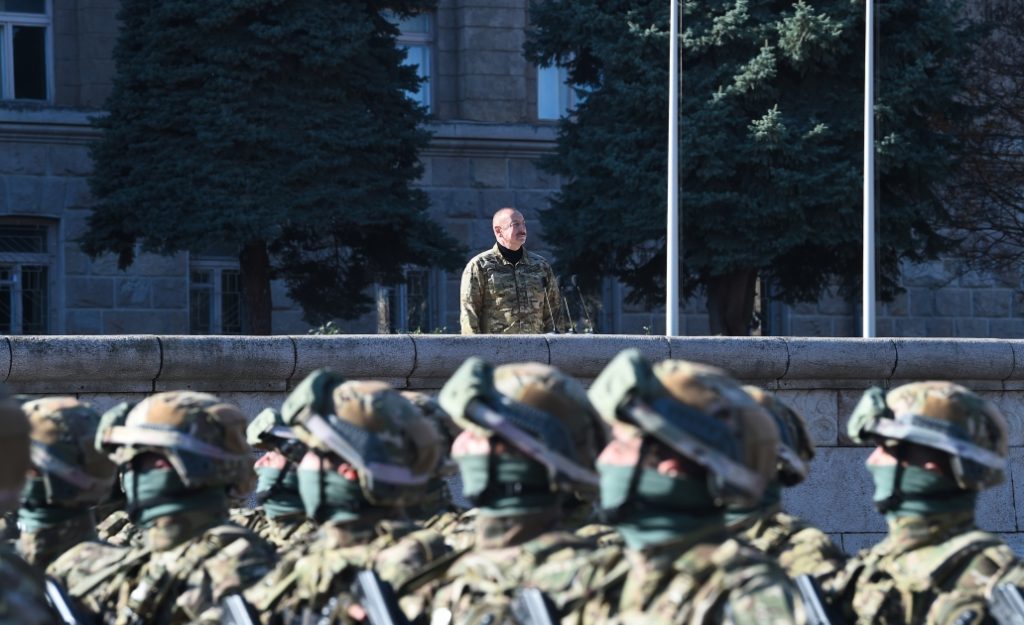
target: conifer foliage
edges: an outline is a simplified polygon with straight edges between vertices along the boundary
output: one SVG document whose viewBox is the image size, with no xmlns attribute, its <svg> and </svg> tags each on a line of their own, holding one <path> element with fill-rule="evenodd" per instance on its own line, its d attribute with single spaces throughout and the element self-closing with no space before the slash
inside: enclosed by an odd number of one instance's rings
<svg viewBox="0 0 1024 625">
<path fill-rule="evenodd" d="M 426 113 L 405 93 L 419 88 L 415 68 L 404 64 L 404 52 L 396 47 L 396 18 L 429 8 L 430 0 L 320 2 L 311 0 L 123 0 L 120 16 L 121 30 L 115 51 L 117 74 L 105 115 L 95 121 L 103 133 L 92 150 L 96 168 L 90 183 L 98 201 L 82 246 L 91 256 L 113 251 L 123 269 L 134 261 L 137 248 L 158 253 L 222 250 L 239 256 L 252 333 L 270 333 L 270 278 L 282 277 L 311 322 L 357 316 L 371 305 L 364 292 L 370 282 L 397 283 L 404 264 L 448 263 L 456 244 L 426 213 L 426 194 L 410 185 L 422 173 L 417 154 L 430 138 L 422 126 Z"/>
<path fill-rule="evenodd" d="M 864 3 L 845 0 L 704 0 L 683 2 L 680 176 L 685 292 L 705 287 L 713 333 L 747 334 L 756 275 L 770 279 L 775 296 L 787 301 L 814 300 L 832 284 L 857 289 L 860 274 Z M 614 275 L 631 288 L 633 299 L 663 305 L 665 262 L 665 186 L 669 0 L 541 0 L 533 4 L 527 56 L 539 65 L 564 64 L 582 99 L 572 116 L 561 121 L 557 153 L 545 165 L 567 181 L 542 217 L 546 235 L 555 245 L 562 271 L 588 276 Z M 896 289 L 900 261 L 932 258 L 950 243 L 940 232 L 948 217 L 935 189 L 956 163 L 957 144 L 943 129 L 967 111 L 955 103 L 969 30 L 958 18 L 957 7 L 946 1 L 877 0 L 876 133 L 879 285 L 886 296 Z"/>
</svg>

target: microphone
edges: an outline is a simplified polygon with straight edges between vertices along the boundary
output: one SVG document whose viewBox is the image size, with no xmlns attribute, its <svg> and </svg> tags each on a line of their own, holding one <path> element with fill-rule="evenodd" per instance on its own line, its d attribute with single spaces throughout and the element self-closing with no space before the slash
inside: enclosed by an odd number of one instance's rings
<svg viewBox="0 0 1024 625">
<path fill-rule="evenodd" d="M 570 277 L 571 283 L 577 295 L 584 313 L 587 324 L 585 331 L 585 333 L 593 333 L 593 325 L 584 299 L 578 284 L 577 275 L 573 273 Z"/>
<path fill-rule="evenodd" d="M 548 293 L 548 281 L 546 276 L 542 276 L 541 281 L 544 292 L 544 298 L 546 306 L 552 325 L 551 333 L 557 334 L 558 332 L 555 320 L 553 316 Z"/>
</svg>

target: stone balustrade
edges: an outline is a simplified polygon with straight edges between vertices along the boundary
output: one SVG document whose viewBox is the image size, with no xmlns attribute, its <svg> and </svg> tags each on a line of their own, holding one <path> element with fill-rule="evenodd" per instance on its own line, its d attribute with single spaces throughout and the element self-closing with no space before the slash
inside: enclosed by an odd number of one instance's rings
<svg viewBox="0 0 1024 625">
<path fill-rule="evenodd" d="M 726 369 L 739 379 L 771 389 L 804 414 L 819 450 L 808 482 L 785 493 L 788 509 L 815 522 L 849 552 L 876 541 L 886 527 L 871 505 L 872 483 L 862 464 L 868 452 L 845 438 L 845 421 L 864 388 L 871 385 L 893 386 L 908 380 L 951 379 L 969 386 L 998 405 L 1009 421 L 1011 451 L 1007 482 L 980 496 L 978 520 L 983 528 L 1003 534 L 1020 551 L 1024 551 L 1024 369 L 1024 341 L 976 339 L 924 339 L 762 338 L 542 335 L 516 337 L 429 335 L 354 335 L 326 336 L 218 337 L 131 335 L 126 336 L 5 337 L 0 342 L 0 377 L 12 391 L 34 394 L 74 394 L 104 409 L 116 402 L 155 391 L 183 388 L 210 391 L 237 403 L 251 415 L 265 406 L 280 404 L 288 390 L 312 370 L 326 365 L 340 370 L 347 378 L 381 378 L 400 388 L 435 390 L 465 358 L 476 354 L 496 364 L 528 360 L 551 363 L 586 382 L 592 379 L 614 354 L 627 347 L 637 347 L 651 359 L 680 358 L 709 363 Z"/>
</svg>

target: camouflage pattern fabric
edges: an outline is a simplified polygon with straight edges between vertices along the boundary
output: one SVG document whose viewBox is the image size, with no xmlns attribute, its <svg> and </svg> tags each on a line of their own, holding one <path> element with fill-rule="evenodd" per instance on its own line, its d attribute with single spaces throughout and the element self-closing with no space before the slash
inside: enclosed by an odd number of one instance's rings
<svg viewBox="0 0 1024 625">
<path fill-rule="evenodd" d="M 552 599 L 564 625 L 632 624 L 657 625 L 776 625 L 805 623 L 806 619 L 799 594 L 787 576 L 772 560 L 739 540 L 732 538 L 719 526 L 662 546 L 647 553 L 611 546 L 600 548 L 580 558 L 553 562 L 540 566 L 526 580 L 526 584 L 538 587 Z"/>
<path fill-rule="evenodd" d="M 380 522 L 374 526 L 354 531 L 339 524 L 325 525 L 314 542 L 285 553 L 276 567 L 243 593 L 265 625 L 299 622 L 308 614 L 318 616 L 317 623 L 353 623 L 357 620 L 350 614 L 353 604 L 350 589 L 356 573 L 364 569 L 375 569 L 382 580 L 398 587 L 414 572 L 447 552 L 441 536 L 431 530 L 421 530 L 411 523 Z"/>
<path fill-rule="evenodd" d="M 23 560 L 7 545 L 0 544 L 0 625 L 51 625 L 59 622 L 57 615 L 53 613 L 46 600 L 42 574 Z"/>
<path fill-rule="evenodd" d="M 22 532 L 17 542 L 18 552 L 28 563 L 43 570 L 61 555 L 79 543 L 96 539 L 96 525 L 93 514 L 86 510 L 84 513 L 54 526 L 43 528 L 33 532 Z"/>
<path fill-rule="evenodd" d="M 493 248 L 479 254 L 469 261 L 462 275 L 460 294 L 460 325 L 462 334 L 513 334 L 542 333 L 567 330 L 567 325 L 561 305 L 562 300 L 554 274 L 549 264 L 540 256 L 523 249 L 523 258 L 514 265 L 503 258 L 496 244 Z"/>
<path fill-rule="evenodd" d="M 826 591 L 845 614 L 847 623 L 889 625 L 978 625 L 991 622 L 987 609 L 986 592 L 997 578 L 1021 585 L 1024 581 L 1024 571 L 1014 553 L 998 536 L 974 528 L 972 510 L 953 515 L 943 515 L 941 519 L 914 516 L 891 520 L 889 536 L 877 545 L 858 554 L 834 580 L 824 585 Z"/>
<path fill-rule="evenodd" d="M 811 575 L 820 581 L 833 577 L 844 567 L 846 557 L 825 533 L 801 519 L 776 510 L 757 517 L 740 528 L 743 538 L 752 546 L 776 561 L 792 579 L 803 574 Z"/>
<path fill-rule="evenodd" d="M 280 552 L 288 550 L 296 545 L 311 542 L 317 531 L 317 524 L 305 517 L 304 512 L 279 518 L 269 518 L 262 508 L 233 508 L 230 513 L 230 520 L 234 523 L 251 531 L 273 545 Z"/>
<path fill-rule="evenodd" d="M 117 546 L 127 546 L 136 544 L 141 540 L 142 534 L 141 529 L 131 521 L 126 510 L 115 510 L 96 526 L 98 540 Z"/>
<path fill-rule="evenodd" d="M 96 542 L 81 543 L 48 567 L 47 573 L 55 577 L 83 607 L 104 622 L 122 624 L 145 623 L 155 625 L 174 625 L 186 623 L 221 623 L 220 600 L 225 594 L 252 585 L 273 567 L 274 549 L 249 531 L 232 524 L 223 524 L 196 532 L 190 525 L 201 527 L 201 516 L 180 515 L 174 518 L 177 533 L 192 533 L 194 537 L 165 549 L 153 549 L 163 540 L 151 534 L 164 528 L 147 528 L 143 546 L 119 547 Z"/>
</svg>

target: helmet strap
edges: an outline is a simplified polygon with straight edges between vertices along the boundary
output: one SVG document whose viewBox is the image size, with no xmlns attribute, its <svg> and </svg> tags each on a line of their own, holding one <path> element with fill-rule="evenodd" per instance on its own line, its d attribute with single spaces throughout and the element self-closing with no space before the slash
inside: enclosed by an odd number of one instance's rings
<svg viewBox="0 0 1024 625">
<path fill-rule="evenodd" d="M 880 501 L 875 502 L 876 509 L 882 514 L 887 514 L 898 509 L 905 499 L 905 496 L 901 489 L 901 484 L 904 466 L 903 462 L 905 454 L 905 446 L 903 442 L 899 442 L 891 452 L 897 461 L 893 479 L 892 495 Z"/>
</svg>

